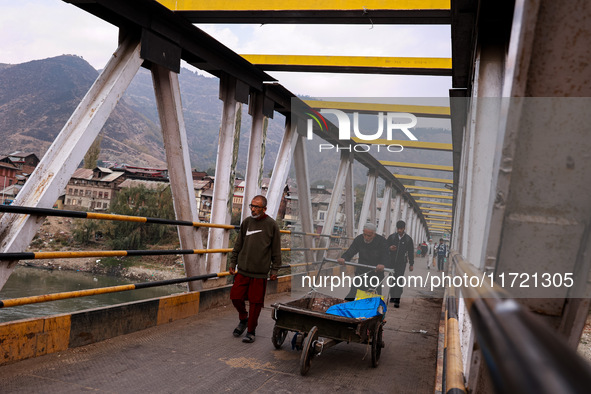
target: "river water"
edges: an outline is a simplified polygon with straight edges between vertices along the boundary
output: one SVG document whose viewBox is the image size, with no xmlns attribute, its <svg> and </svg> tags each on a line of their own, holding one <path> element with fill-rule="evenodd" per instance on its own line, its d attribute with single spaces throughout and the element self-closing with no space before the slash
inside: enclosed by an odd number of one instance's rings
<svg viewBox="0 0 591 394">
<path fill-rule="evenodd" d="M 82 272 L 61 270 L 48 270 L 30 267 L 18 266 L 13 272 L 4 286 L 0 291 L 0 300 L 39 295 L 120 285 L 134 283 L 124 279 L 113 277 Z M 0 323 L 4 322 L 71 312 L 157 297 L 184 292 L 187 286 L 170 285 L 164 286 L 84 297 L 5 308 L 0 308 Z"/>
</svg>

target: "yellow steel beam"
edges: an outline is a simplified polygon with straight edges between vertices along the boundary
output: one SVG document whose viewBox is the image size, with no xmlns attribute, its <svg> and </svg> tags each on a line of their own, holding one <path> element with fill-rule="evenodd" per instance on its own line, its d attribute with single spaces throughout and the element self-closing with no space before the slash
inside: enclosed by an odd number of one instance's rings
<svg viewBox="0 0 591 394">
<path fill-rule="evenodd" d="M 422 200 L 416 200 L 416 203 L 421 204 L 430 204 L 448 206 L 453 206 L 453 204 L 451 203 L 446 203 L 430 201 Z"/>
<path fill-rule="evenodd" d="M 453 172 L 453 166 L 447 166 L 430 164 L 412 163 L 403 162 L 389 161 L 380 161 L 381 164 L 385 166 L 389 166 L 409 168 L 422 169 L 431 170 L 444 171 Z"/>
<path fill-rule="evenodd" d="M 453 196 L 436 195 L 430 194 L 411 193 L 409 194 L 414 197 L 425 197 L 432 198 L 449 199 L 453 199 Z"/>
<path fill-rule="evenodd" d="M 329 72 L 358 73 L 412 74 L 421 75 L 437 75 L 442 76 L 451 75 L 451 69 L 452 65 L 451 58 L 398 57 L 349 56 L 327 56 L 305 55 L 274 55 L 242 54 L 241 56 L 253 64 L 258 66 L 264 70 L 273 71 Z"/>
<path fill-rule="evenodd" d="M 445 143 L 427 142 L 422 141 L 400 140 L 377 139 L 373 140 L 363 140 L 356 137 L 352 137 L 352 140 L 358 143 L 374 145 L 390 145 L 394 144 L 403 146 L 404 148 L 411 149 L 436 150 L 434 151 L 452 151 L 452 144 Z"/>
<path fill-rule="evenodd" d="M 453 191 L 445 188 L 425 187 L 425 186 L 406 185 L 407 184 L 404 185 L 406 189 L 415 189 L 420 190 L 435 191 L 445 193 L 453 193 Z"/>
<path fill-rule="evenodd" d="M 359 112 L 363 113 L 386 112 L 411 113 L 419 117 L 450 117 L 450 108 L 443 106 L 404 105 L 397 104 L 375 103 L 343 102 L 315 100 L 304 100 L 305 103 L 311 107 L 317 109 L 336 109 L 348 112 Z"/>
<path fill-rule="evenodd" d="M 443 209 L 428 207 L 422 207 L 419 209 L 426 211 L 423 213 L 427 213 L 431 211 L 442 212 L 447 212 L 451 213 L 453 211 L 450 209 Z"/>
<path fill-rule="evenodd" d="M 450 0 L 399 0 L 395 1 L 375 0 L 365 0 L 362 2 L 355 0 L 237 0 L 227 1 L 219 0 L 215 1 L 209 0 L 159 0 L 157 1 L 172 10 L 179 11 L 259 11 L 263 10 L 274 11 L 303 10 L 357 10 L 364 12 L 383 10 L 450 10 Z"/>
<path fill-rule="evenodd" d="M 447 214 L 431 213 L 426 213 L 422 215 L 426 217 L 431 217 L 435 216 L 438 217 L 443 217 L 452 218 L 452 215 Z"/>
<path fill-rule="evenodd" d="M 415 180 L 429 182 L 441 183 L 453 185 L 453 180 L 451 179 L 434 178 L 417 176 L 405 175 L 393 173 L 394 176 L 399 179 Z"/>
</svg>

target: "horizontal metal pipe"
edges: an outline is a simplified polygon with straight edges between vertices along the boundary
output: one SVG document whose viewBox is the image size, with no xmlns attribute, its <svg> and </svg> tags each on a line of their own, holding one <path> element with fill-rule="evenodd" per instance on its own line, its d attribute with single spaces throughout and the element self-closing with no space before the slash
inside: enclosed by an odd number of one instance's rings
<svg viewBox="0 0 591 394">
<path fill-rule="evenodd" d="M 26 214 L 42 216 L 70 217 L 75 218 L 87 219 L 110 220 L 145 223 L 173 225 L 200 227 L 206 227 L 230 229 L 238 229 L 239 226 L 230 225 L 195 222 L 179 220 L 144 217 L 113 214 L 107 214 L 92 212 L 84 212 L 53 209 L 19 206 L 11 206 L 0 205 L 0 212 L 19 214 Z"/>
<path fill-rule="evenodd" d="M 0 260 L 22 260 L 45 259 L 72 258 L 101 257 L 113 257 L 136 256 L 161 255 L 177 255 L 196 254 L 219 253 L 228 253 L 232 251 L 231 247 L 224 249 L 203 249 L 161 250 L 130 250 L 108 251 L 77 251 L 55 252 L 33 252 L 11 253 L 0 253 Z"/>
<path fill-rule="evenodd" d="M 0 260 L 25 260 L 48 259 L 71 258 L 106 257 L 150 256 L 157 255 L 180 255 L 197 254 L 220 253 L 229 253 L 234 250 L 231 248 L 225 248 L 221 249 L 184 249 L 162 250 L 128 250 L 106 251 L 76 251 L 54 252 L 28 252 L 0 253 Z M 281 248 L 281 251 L 301 251 L 336 250 L 344 250 L 344 248 L 335 247 L 333 248 Z"/>
<path fill-rule="evenodd" d="M 206 279 L 231 275 L 229 272 L 221 272 L 190 277 L 134 284 L 114 286 L 109 287 L 76 291 L 58 293 L 45 295 L 18 298 L 14 299 L 0 300 L 0 308 L 11 307 L 37 303 L 89 296 L 126 291 L 144 288 L 154 287 Z"/>
</svg>

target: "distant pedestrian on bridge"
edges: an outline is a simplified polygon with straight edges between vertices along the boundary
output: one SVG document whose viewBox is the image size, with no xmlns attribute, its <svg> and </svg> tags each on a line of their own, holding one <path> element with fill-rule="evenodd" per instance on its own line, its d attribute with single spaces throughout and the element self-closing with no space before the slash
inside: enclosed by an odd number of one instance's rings
<svg viewBox="0 0 591 394">
<path fill-rule="evenodd" d="M 407 263 L 409 264 L 409 270 L 413 272 L 414 266 L 414 246 L 412 238 L 405 232 L 406 223 L 400 219 L 396 224 L 397 232 L 390 235 L 387 240 L 391 262 L 390 266 L 394 268 L 394 277 L 396 281 L 393 283 L 397 283 L 397 277 L 404 276 Z M 395 285 L 392 290 L 392 295 L 390 301 L 394 303 L 394 308 L 399 308 L 400 304 L 400 298 L 404 288 Z"/>
<path fill-rule="evenodd" d="M 281 265 L 281 247 L 280 230 L 275 220 L 266 214 L 267 200 L 263 195 L 256 195 L 250 205 L 251 215 L 242 222 L 230 259 L 229 271 L 234 276 L 234 283 L 230 292 L 230 297 L 239 315 L 239 323 L 233 332 L 234 337 L 239 337 L 248 328 L 247 333 L 242 341 L 248 343 L 255 342 L 255 330 L 258 324 L 258 318 L 263 307 L 268 275 L 270 274 L 270 280 L 276 280 L 278 270 Z M 246 310 L 245 300 L 249 300 L 249 311 Z"/>
<path fill-rule="evenodd" d="M 446 244 L 444 243 L 444 239 L 440 237 L 440 243 L 436 246 L 437 264 L 438 272 L 442 272 L 444 271 L 444 267 L 445 259 L 448 255 L 448 248 Z"/>
</svg>

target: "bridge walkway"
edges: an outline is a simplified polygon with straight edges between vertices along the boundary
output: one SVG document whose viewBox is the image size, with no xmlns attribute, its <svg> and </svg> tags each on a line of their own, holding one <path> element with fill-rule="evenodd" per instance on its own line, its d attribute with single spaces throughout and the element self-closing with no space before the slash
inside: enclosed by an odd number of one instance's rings
<svg viewBox="0 0 591 394">
<path fill-rule="evenodd" d="M 291 349 L 291 332 L 280 350 L 276 350 L 270 341 L 274 322 L 271 316 L 273 302 L 289 302 L 293 298 L 288 293 L 269 295 L 261 316 L 255 343 L 247 345 L 231 335 L 238 316 L 232 306 L 217 307 L 188 318 L 87 346 L 26 360 L 0 367 L 0 385 L 2 393 L 57 392 L 61 393 L 98 392 L 121 393 L 214 393 L 221 392 L 294 393 L 343 392 L 368 393 L 433 393 L 435 385 L 439 323 L 441 312 L 441 298 L 421 297 L 417 290 L 407 289 L 403 295 L 400 309 L 389 307 L 383 337 L 385 344 L 378 368 L 370 366 L 371 351 L 366 345 L 341 343 L 327 350 L 314 359 L 307 375 L 302 377 L 299 372 L 299 359 L 301 352 Z M 414 273 L 425 271 L 423 259 L 418 259 Z"/>
</svg>

